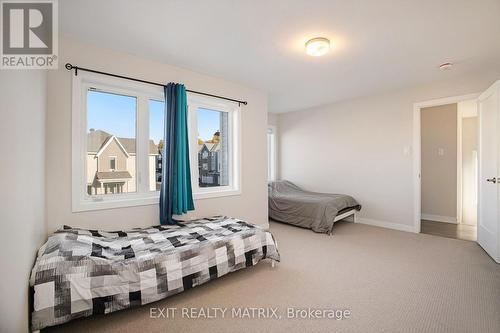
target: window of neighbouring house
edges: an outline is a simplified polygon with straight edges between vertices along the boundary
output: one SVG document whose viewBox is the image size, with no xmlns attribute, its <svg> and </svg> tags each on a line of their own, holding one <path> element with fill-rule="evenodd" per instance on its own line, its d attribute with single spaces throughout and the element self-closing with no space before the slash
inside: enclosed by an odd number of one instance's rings
<svg viewBox="0 0 500 333">
<path fill-rule="evenodd" d="M 116 169 L 116 157 L 109 157 L 110 167 L 109 165 L 110 171 L 115 171 Z"/>
</svg>

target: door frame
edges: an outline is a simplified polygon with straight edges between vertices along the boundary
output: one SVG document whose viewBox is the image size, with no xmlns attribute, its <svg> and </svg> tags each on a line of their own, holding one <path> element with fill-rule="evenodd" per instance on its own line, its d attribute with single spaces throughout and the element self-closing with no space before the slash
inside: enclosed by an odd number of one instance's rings
<svg viewBox="0 0 500 333">
<path fill-rule="evenodd" d="M 276 125 L 267 125 L 267 132 L 269 135 L 269 130 L 271 130 L 273 135 L 271 145 L 272 152 L 271 156 L 272 160 L 268 162 L 268 169 L 269 167 L 269 163 L 271 163 L 271 177 L 272 178 L 267 180 L 269 181 L 273 181 L 277 180 L 278 176 L 278 134 L 277 132 L 278 130 Z M 270 153 L 268 149 L 268 155 L 267 153 L 268 159 L 270 154 Z M 269 171 L 268 173 L 268 177 L 269 179 Z"/>
<path fill-rule="evenodd" d="M 415 103 L 413 105 L 413 190 L 414 201 L 413 199 L 414 222 L 413 225 L 415 233 L 421 233 L 421 146 L 421 109 L 424 108 L 444 105 L 457 103 L 469 100 L 473 100 L 478 98 L 480 93 L 469 94 L 449 97 L 429 100 Z M 460 221 L 461 211 L 461 162 L 459 167 L 457 167 L 457 220 Z M 461 139 L 461 121 L 457 128 L 457 141 Z M 461 144 L 457 144 L 457 166 L 459 157 L 461 154 Z M 457 113 L 457 121 L 461 115 Z"/>
</svg>

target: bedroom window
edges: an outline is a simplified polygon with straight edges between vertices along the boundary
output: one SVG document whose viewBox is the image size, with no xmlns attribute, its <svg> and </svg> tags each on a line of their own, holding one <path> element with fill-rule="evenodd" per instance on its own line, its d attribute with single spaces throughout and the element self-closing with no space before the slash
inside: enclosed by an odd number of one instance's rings
<svg viewBox="0 0 500 333">
<path fill-rule="evenodd" d="M 84 72 L 73 77 L 72 136 L 72 203 L 73 211 L 83 211 L 153 204 L 157 204 L 162 177 L 163 158 L 164 112 L 165 103 L 163 88 Z M 239 165 L 239 108 L 234 104 L 188 94 L 188 110 L 190 141 L 190 159 L 194 199 L 240 194 Z"/>
<path fill-rule="evenodd" d="M 72 113 L 73 133 L 73 184 L 72 195 L 73 211 L 80 211 L 113 208 L 158 203 L 158 168 L 161 174 L 159 147 L 163 129 L 162 109 L 163 105 L 163 90 L 159 87 L 140 84 L 114 78 L 104 77 L 90 73 L 80 73 L 73 78 L 73 109 Z"/>
<path fill-rule="evenodd" d="M 195 198 L 200 198 L 240 194 L 239 183 L 239 108 L 232 103 L 227 103 L 209 98 L 190 95 L 188 99 L 190 121 L 191 157 L 191 167 L 193 191 Z"/>
</svg>

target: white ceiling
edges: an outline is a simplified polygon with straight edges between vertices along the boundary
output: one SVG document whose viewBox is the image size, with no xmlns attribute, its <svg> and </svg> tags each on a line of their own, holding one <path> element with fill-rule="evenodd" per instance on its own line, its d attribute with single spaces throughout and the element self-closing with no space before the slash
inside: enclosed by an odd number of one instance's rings
<svg viewBox="0 0 500 333">
<path fill-rule="evenodd" d="M 61 30 L 63 34 L 99 45 L 190 69 L 255 87 L 269 92 L 269 111 L 274 112 L 286 112 L 369 94 L 460 76 L 473 72 L 500 68 L 500 0 L 265 0 L 242 1 L 230 0 L 167 1 L 113 0 L 59 0 Z M 308 57 L 304 52 L 304 41 L 317 36 L 329 37 L 334 44 L 332 52 L 321 58 Z M 439 71 L 436 66 L 449 60 L 456 64 L 451 71 Z"/>
</svg>

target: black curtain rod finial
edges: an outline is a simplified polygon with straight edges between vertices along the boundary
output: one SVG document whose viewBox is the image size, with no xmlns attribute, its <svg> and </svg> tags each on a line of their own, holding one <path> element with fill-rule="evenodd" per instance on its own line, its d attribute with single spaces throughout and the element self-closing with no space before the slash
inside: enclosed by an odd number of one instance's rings
<svg viewBox="0 0 500 333">
<path fill-rule="evenodd" d="M 134 81 L 158 86 L 165 87 L 165 84 L 158 83 L 130 77 L 123 76 L 95 70 L 76 66 L 74 66 L 70 63 L 66 63 L 65 66 L 66 69 L 69 70 L 75 69 L 75 76 L 79 75 L 78 74 L 78 70 L 80 70 L 107 76 L 130 80 Z M 225 97 L 217 95 L 207 93 L 191 90 L 186 89 L 187 92 L 189 92 L 207 96 L 217 98 L 234 102 L 241 106 L 241 104 L 246 105 L 248 104 L 247 101 L 243 101 Z"/>
</svg>

